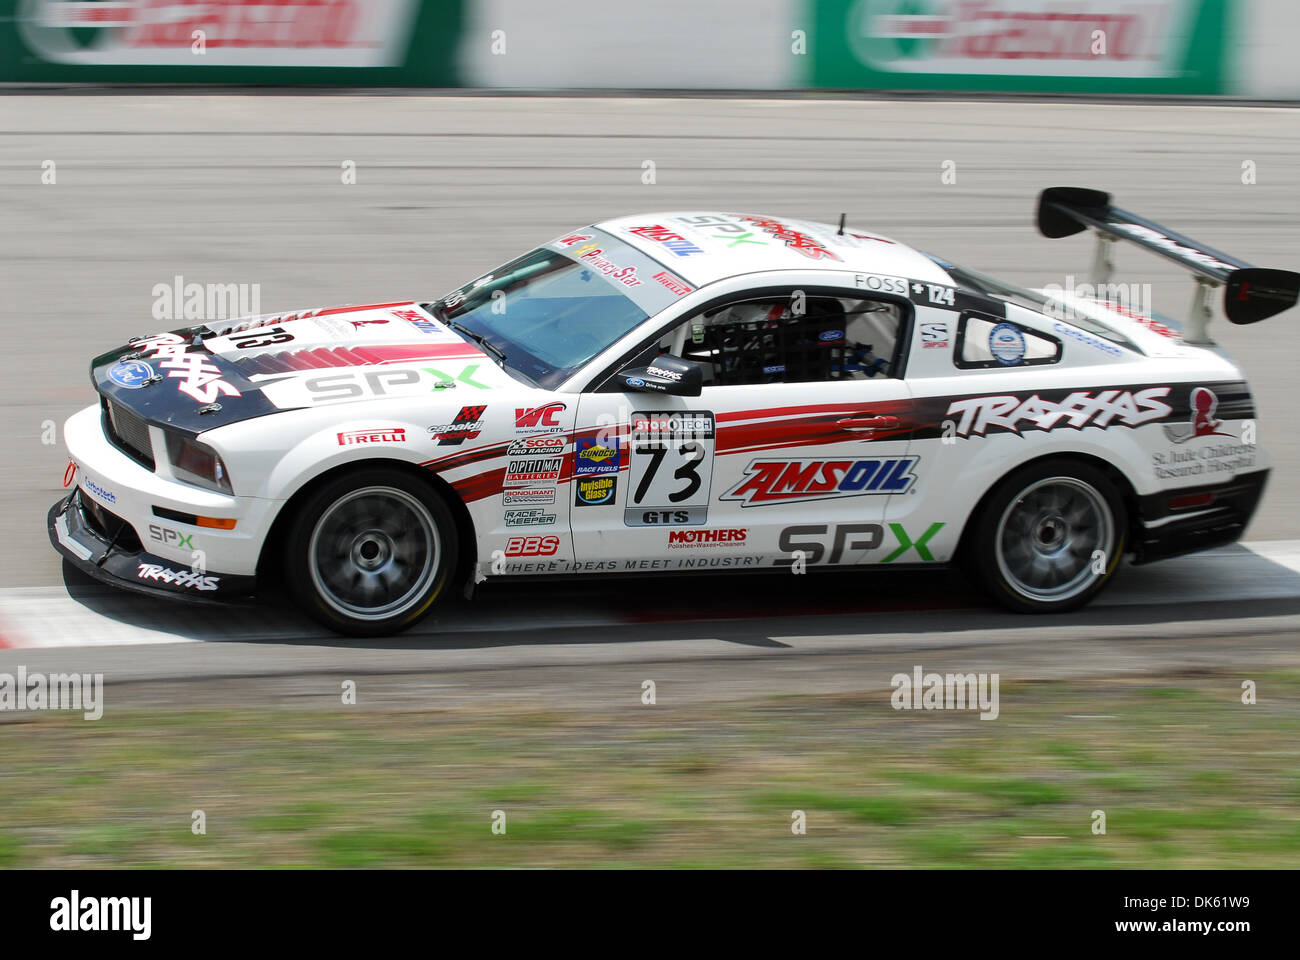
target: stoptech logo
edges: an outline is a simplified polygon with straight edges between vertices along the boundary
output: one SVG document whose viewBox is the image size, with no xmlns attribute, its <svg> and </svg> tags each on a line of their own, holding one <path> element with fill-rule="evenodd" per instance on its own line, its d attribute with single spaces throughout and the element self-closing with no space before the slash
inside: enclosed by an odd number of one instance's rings
<svg viewBox="0 0 1300 960">
<path fill-rule="evenodd" d="M 949 418 L 958 415 L 954 430 L 957 436 L 982 435 L 991 430 L 1020 433 L 1024 430 L 1048 431 L 1063 427 L 1081 429 L 1086 426 L 1108 427 L 1113 424 L 1134 427 L 1172 415 L 1172 408 L 1161 399 L 1170 393 L 1170 386 L 1148 388 L 1133 392 L 1115 389 L 1100 391 L 1095 395 L 1087 391 L 1072 392 L 1059 401 L 1045 400 L 1035 394 L 1026 398 L 1019 395 L 985 396 L 951 402 L 947 412 Z"/>
<path fill-rule="evenodd" d="M 864 460 L 822 460 L 818 459 L 753 461 L 746 469 L 746 478 L 719 499 L 742 501 L 742 507 L 785 502 L 869 495 L 903 493 L 911 488 L 917 478 L 910 471 L 919 461 L 918 457 L 904 457 Z"/>
<path fill-rule="evenodd" d="M 567 408 L 564 402 L 554 402 L 533 408 L 516 408 L 516 432 L 527 431 L 531 432 L 556 433 L 563 431 L 563 427 L 559 420 L 559 416 Z"/>
<path fill-rule="evenodd" d="M 526 537 L 512 537 L 507 542 L 505 553 L 506 557 L 551 556 L 559 550 L 559 538 L 555 536 L 528 536 Z"/>
</svg>

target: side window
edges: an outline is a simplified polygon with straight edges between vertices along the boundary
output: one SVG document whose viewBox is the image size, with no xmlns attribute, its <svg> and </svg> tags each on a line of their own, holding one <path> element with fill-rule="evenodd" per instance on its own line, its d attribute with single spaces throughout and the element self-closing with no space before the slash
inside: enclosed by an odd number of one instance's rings
<svg viewBox="0 0 1300 960">
<path fill-rule="evenodd" d="M 704 365 L 706 385 L 734 385 L 853 380 L 892 376 L 903 309 L 893 302 L 794 291 L 790 294 L 745 299 L 711 307 L 680 325 L 661 339 L 659 349 Z"/>
<path fill-rule="evenodd" d="M 954 362 L 958 368 L 994 368 L 1057 363 L 1061 356 L 1061 342 L 1056 338 L 1001 319 L 968 313 L 962 315 L 959 322 Z"/>
</svg>

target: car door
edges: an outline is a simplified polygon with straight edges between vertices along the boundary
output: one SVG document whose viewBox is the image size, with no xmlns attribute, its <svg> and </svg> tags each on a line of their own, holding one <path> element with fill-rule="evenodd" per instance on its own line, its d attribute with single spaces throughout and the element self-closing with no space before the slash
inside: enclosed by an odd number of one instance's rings
<svg viewBox="0 0 1300 960">
<path fill-rule="evenodd" d="M 571 531 L 579 570 L 662 571 L 756 567 L 869 562 L 886 547 L 885 506 L 891 496 L 905 496 L 916 482 L 915 458 L 909 455 L 910 397 L 896 367 L 910 329 L 911 305 L 899 299 L 862 301 L 862 290 L 802 288 L 762 291 L 713 303 L 666 330 L 636 361 L 667 376 L 616 376 L 580 397 L 572 467 Z M 655 366 L 653 358 L 661 350 L 701 365 L 707 372 L 698 397 L 673 394 L 672 371 Z M 861 317 L 842 306 L 869 302 L 878 328 L 866 343 Z"/>
</svg>

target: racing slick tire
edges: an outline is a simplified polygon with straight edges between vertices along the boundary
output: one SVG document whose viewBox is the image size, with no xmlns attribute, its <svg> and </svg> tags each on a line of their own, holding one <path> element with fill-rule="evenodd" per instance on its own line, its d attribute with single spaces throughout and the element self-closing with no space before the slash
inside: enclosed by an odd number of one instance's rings
<svg viewBox="0 0 1300 960">
<path fill-rule="evenodd" d="M 985 499 L 974 521 L 964 558 L 965 574 L 997 602 L 1016 612 L 1051 613 L 1071 611 L 1087 604 L 1104 588 L 1121 561 L 1127 541 L 1127 513 L 1114 483 L 1100 470 L 1079 460 L 1053 459 L 1026 466 L 1003 479 Z"/>
<path fill-rule="evenodd" d="M 334 631 L 353 636 L 379 636 L 403 631 L 425 616 L 445 591 L 458 563 L 457 528 L 448 506 L 429 485 L 401 471 L 383 467 L 368 467 L 342 474 L 312 493 L 297 511 L 288 529 L 285 552 L 285 579 L 295 602 L 309 615 Z"/>
</svg>

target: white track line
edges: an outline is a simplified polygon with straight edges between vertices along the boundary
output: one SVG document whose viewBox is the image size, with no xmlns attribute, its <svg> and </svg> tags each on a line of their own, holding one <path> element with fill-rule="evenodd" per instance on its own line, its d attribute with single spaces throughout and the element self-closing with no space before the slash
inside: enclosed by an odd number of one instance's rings
<svg viewBox="0 0 1300 960">
<path fill-rule="evenodd" d="M 306 636 L 303 621 L 267 607 L 239 606 L 214 613 L 212 608 L 150 600 L 108 587 L 91 588 L 87 596 L 94 608 L 70 596 L 64 587 L 0 588 L 0 647 L 25 648 L 134 645 L 237 640 L 241 641 L 302 639 Z M 1149 566 L 1124 568 L 1096 604 L 1109 607 L 1160 604 L 1248 603 L 1257 600 L 1300 598 L 1300 539 L 1234 545 Z M 536 615 L 497 612 L 487 604 L 473 605 L 427 621 L 417 630 L 422 633 L 529 629 L 538 625 Z M 618 615 L 616 597 L 594 609 L 547 614 L 547 627 L 577 627 L 632 622 Z M 1251 615 L 1248 607 L 1239 614 Z"/>
</svg>

